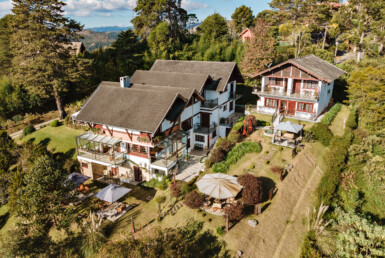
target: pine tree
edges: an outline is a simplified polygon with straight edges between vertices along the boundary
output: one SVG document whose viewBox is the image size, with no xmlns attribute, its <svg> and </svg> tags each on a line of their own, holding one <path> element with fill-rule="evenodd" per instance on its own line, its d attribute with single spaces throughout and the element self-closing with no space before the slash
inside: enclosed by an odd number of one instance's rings
<svg viewBox="0 0 385 258">
<path fill-rule="evenodd" d="M 244 29 L 253 26 L 254 22 L 254 16 L 252 11 L 250 7 L 246 7 L 245 5 L 242 5 L 235 10 L 231 17 L 235 26 L 237 32 L 239 33 Z"/>
<path fill-rule="evenodd" d="M 70 41 L 77 38 L 76 32 L 82 30 L 80 24 L 71 19 L 67 18 L 63 16 L 63 8 L 66 4 L 59 0 L 36 1 L 26 0 L 15 0 L 13 9 L 14 17 L 12 21 L 13 32 L 11 36 L 11 48 L 13 56 L 12 63 L 12 76 L 13 80 L 16 85 L 23 85 L 31 94 L 46 98 L 54 97 L 61 119 L 66 116 L 61 96 L 63 92 L 67 90 L 70 82 L 78 79 L 80 75 L 84 74 L 80 62 L 75 58 L 71 56 L 69 47 Z"/>
</svg>

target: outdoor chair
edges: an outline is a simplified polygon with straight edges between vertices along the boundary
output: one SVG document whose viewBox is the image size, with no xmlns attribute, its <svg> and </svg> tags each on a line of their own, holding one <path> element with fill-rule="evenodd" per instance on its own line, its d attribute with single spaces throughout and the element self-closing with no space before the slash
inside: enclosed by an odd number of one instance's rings
<svg viewBox="0 0 385 258">
<path fill-rule="evenodd" d="M 212 207 L 213 208 L 213 212 L 218 211 L 222 211 L 222 204 L 218 203 L 214 203 Z"/>
</svg>

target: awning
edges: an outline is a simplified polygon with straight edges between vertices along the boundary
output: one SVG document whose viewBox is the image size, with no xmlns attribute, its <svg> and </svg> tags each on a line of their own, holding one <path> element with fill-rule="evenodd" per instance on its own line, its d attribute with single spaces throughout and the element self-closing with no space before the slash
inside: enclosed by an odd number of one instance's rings
<svg viewBox="0 0 385 258">
<path fill-rule="evenodd" d="M 72 172 L 67 178 L 66 182 L 71 181 L 74 186 L 76 187 L 83 183 L 91 178 L 91 177 L 86 176 L 77 172 Z"/>
<path fill-rule="evenodd" d="M 100 135 L 91 133 L 87 133 L 76 137 L 79 139 L 85 140 L 87 141 L 100 143 L 108 145 L 114 145 L 121 142 L 121 140 L 116 138 L 103 135 Z"/>
<path fill-rule="evenodd" d="M 295 124 L 289 121 L 285 122 L 283 122 L 279 123 L 276 127 L 274 127 L 275 132 L 277 130 L 290 132 L 292 133 L 296 133 L 300 132 L 303 128 L 303 125 L 301 125 Z"/>
<path fill-rule="evenodd" d="M 99 199 L 105 201 L 112 203 L 118 200 L 132 190 L 133 189 L 131 189 L 114 184 L 111 184 L 101 190 L 95 194 L 93 195 Z"/>
<path fill-rule="evenodd" d="M 226 199 L 235 197 L 241 190 L 243 186 L 239 184 L 236 177 L 235 177 L 220 173 L 214 174 L 207 174 L 203 176 L 201 180 L 199 180 L 196 184 L 200 192 L 202 193 L 218 199 Z"/>
</svg>

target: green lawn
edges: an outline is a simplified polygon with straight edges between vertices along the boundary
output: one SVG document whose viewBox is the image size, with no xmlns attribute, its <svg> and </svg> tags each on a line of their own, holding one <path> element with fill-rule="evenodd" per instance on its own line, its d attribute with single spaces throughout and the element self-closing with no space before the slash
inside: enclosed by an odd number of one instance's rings
<svg viewBox="0 0 385 258">
<path fill-rule="evenodd" d="M 84 130 L 78 130 L 70 128 L 63 125 L 58 127 L 52 127 L 48 126 L 37 131 L 23 138 L 20 142 L 25 142 L 33 139 L 36 144 L 42 142 L 47 145 L 47 146 L 50 151 L 67 153 L 71 151 L 74 158 L 76 157 L 76 144 L 75 137 L 84 133 Z"/>
</svg>

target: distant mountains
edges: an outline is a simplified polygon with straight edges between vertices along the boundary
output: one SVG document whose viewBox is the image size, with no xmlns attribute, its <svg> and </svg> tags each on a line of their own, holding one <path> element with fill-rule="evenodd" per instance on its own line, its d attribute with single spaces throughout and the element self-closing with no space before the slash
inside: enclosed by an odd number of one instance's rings
<svg viewBox="0 0 385 258">
<path fill-rule="evenodd" d="M 103 27 L 98 27 L 86 28 L 86 30 L 91 30 L 95 32 L 117 32 L 124 31 L 132 27 L 127 26 L 129 27 L 112 26 L 105 26 Z"/>
</svg>

